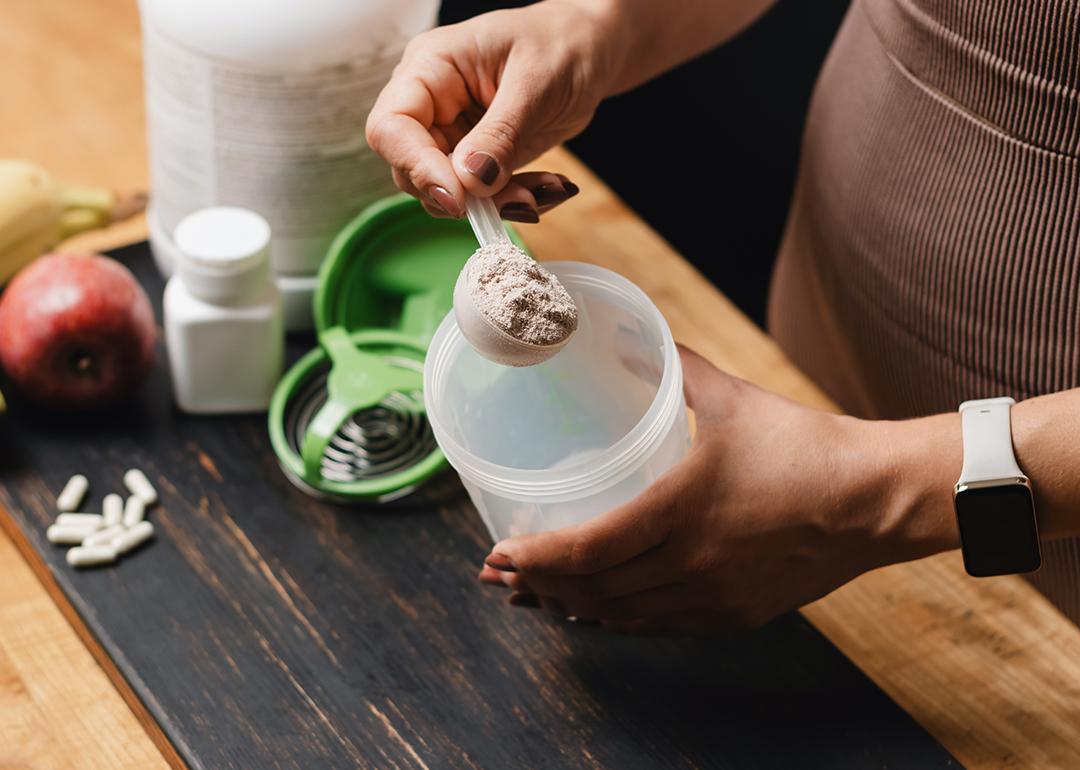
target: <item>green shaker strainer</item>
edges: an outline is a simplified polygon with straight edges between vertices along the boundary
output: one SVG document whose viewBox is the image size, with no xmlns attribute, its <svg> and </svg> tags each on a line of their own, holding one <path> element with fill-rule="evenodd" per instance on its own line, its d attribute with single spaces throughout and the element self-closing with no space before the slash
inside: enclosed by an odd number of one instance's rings
<svg viewBox="0 0 1080 770">
<path fill-rule="evenodd" d="M 422 389 L 423 360 L 432 334 L 452 307 L 453 288 L 459 272 L 478 245 L 466 221 L 432 219 L 413 198 L 399 194 L 369 206 L 338 234 L 321 266 L 313 310 L 319 346 L 296 361 L 277 386 L 268 412 L 271 444 L 287 477 L 298 487 L 315 496 L 342 502 L 386 502 L 406 495 L 447 467 L 424 412 Z M 514 242 L 525 248 L 513 232 Z"/>
</svg>

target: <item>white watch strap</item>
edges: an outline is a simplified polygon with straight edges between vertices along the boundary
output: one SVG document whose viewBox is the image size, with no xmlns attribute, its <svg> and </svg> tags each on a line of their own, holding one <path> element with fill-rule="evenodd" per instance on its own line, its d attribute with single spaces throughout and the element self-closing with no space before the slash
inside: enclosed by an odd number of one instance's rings
<svg viewBox="0 0 1080 770">
<path fill-rule="evenodd" d="M 1011 398 L 1004 397 L 963 402 L 960 406 L 963 438 L 963 466 L 958 484 L 965 484 L 1024 476 L 1016 461 L 1011 436 L 1010 408 L 1016 402 Z"/>
</svg>

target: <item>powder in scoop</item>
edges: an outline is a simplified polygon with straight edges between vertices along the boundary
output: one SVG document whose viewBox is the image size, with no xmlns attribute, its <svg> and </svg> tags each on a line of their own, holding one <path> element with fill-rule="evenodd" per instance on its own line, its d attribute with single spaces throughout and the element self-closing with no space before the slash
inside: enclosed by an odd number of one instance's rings
<svg viewBox="0 0 1080 770">
<path fill-rule="evenodd" d="M 554 275 L 513 244 L 503 242 L 481 247 L 476 251 L 467 264 L 467 283 L 470 294 L 478 310 L 498 328 L 519 340 L 536 345 L 549 345 L 559 343 L 571 335 L 577 329 L 577 309 L 570 295 Z"/>
</svg>

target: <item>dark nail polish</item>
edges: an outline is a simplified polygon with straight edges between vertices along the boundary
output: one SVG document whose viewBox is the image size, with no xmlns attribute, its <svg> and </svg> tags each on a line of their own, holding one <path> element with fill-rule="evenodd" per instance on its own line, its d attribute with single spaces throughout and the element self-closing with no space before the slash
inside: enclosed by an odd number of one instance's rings
<svg viewBox="0 0 1080 770">
<path fill-rule="evenodd" d="M 427 189 L 427 194 L 432 204 L 444 211 L 448 215 L 454 217 L 461 217 L 460 207 L 454 197 L 448 190 L 441 186 L 433 185 Z"/>
<path fill-rule="evenodd" d="M 556 174 L 562 183 L 567 193 L 567 197 L 572 197 L 576 195 L 580 192 L 580 188 L 575 184 L 566 176 L 562 174 Z"/>
<path fill-rule="evenodd" d="M 533 208 L 527 204 L 514 202 L 506 204 L 500 209 L 500 216 L 504 219 L 511 221 L 525 223 L 536 223 L 540 221 L 539 213 Z"/>
<path fill-rule="evenodd" d="M 495 158 L 488 154 L 483 152 L 474 152 L 466 159 L 465 167 L 468 172 L 475 176 L 485 185 L 491 185 L 496 181 L 500 173 L 499 165 Z"/>
<path fill-rule="evenodd" d="M 517 607 L 540 608 L 541 604 L 539 599 L 535 594 L 517 593 L 512 593 L 508 599 L 509 604 Z"/>
<path fill-rule="evenodd" d="M 561 183 L 548 183 L 540 185 L 531 191 L 539 206 L 555 205 L 564 201 L 570 196 Z"/>
<path fill-rule="evenodd" d="M 502 554 L 496 553 L 491 553 L 485 560 L 486 565 L 496 570 L 504 572 L 517 572 L 517 569 L 512 560 L 508 557 Z"/>
</svg>

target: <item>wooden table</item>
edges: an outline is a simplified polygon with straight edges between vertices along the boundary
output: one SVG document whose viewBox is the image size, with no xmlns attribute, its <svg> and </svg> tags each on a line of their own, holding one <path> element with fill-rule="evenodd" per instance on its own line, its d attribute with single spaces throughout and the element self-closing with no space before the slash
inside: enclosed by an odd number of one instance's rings
<svg viewBox="0 0 1080 770">
<path fill-rule="evenodd" d="M 973 581 L 965 577 L 955 553 L 870 573 L 804 610 L 805 615 L 967 767 L 1080 766 L 1080 632 L 1020 578 Z M 138 29 L 133 0 L 76 3 L 71 0 L 10 0 L 0 30 L 0 108 L 6 120 L 0 134 L 0 155 L 33 158 L 67 180 L 128 188 L 146 185 Z M 176 754 L 56 586 L 38 558 L 0 510 L 0 522 L 15 539 L 0 534 L 0 768 L 150 768 L 181 765 Z M 555 150 L 541 164 L 567 173 L 584 188 L 580 198 L 524 234 L 540 256 L 557 253 L 559 244 L 589 231 L 600 263 L 615 267 L 644 288 L 663 310 L 676 336 L 727 370 L 802 402 L 831 409 L 823 395 L 786 361 L 775 345 L 569 154 Z M 78 240 L 75 245 L 98 249 L 143 237 L 141 221 Z"/>
</svg>

